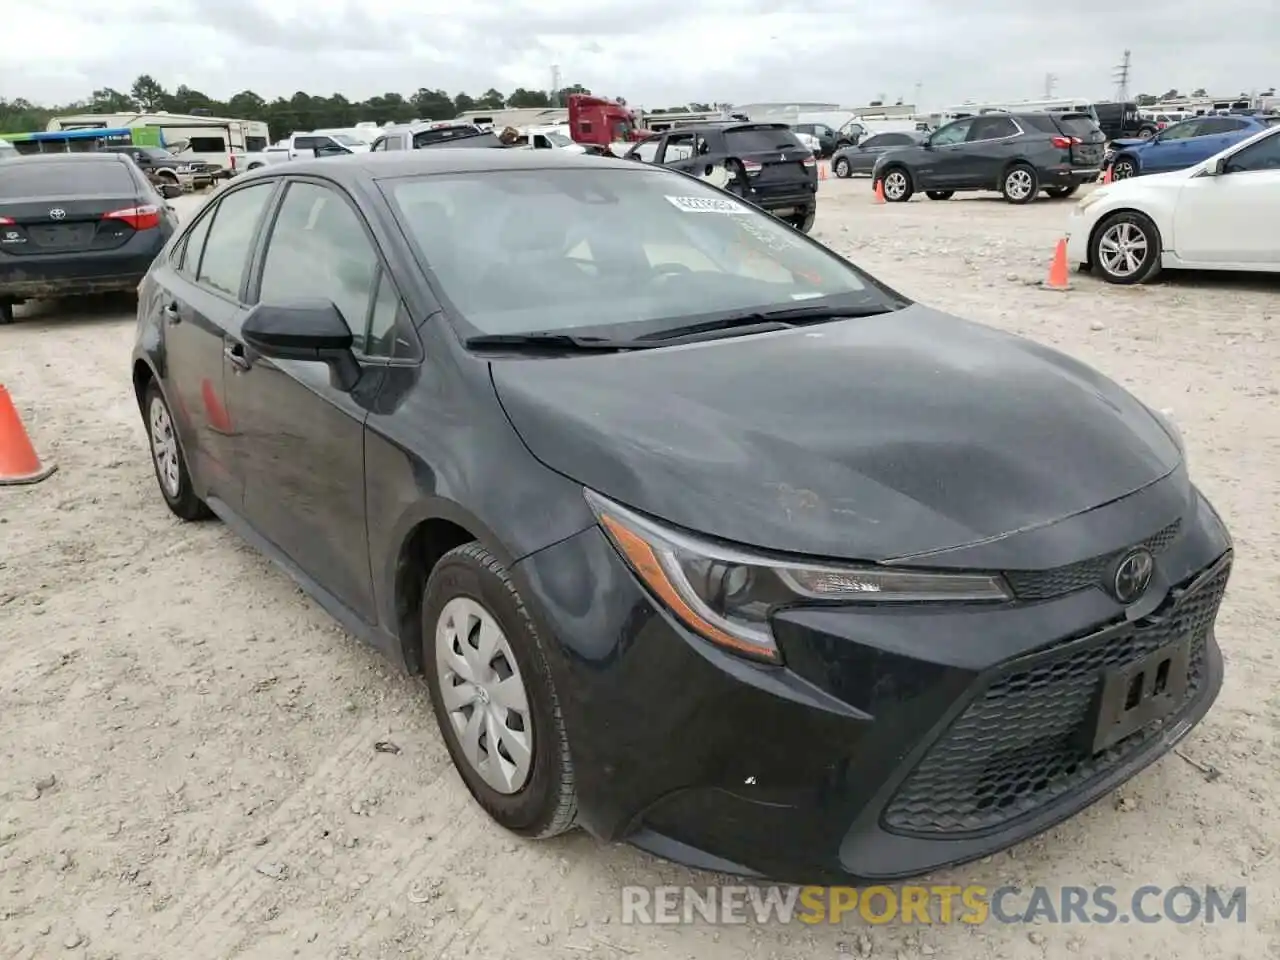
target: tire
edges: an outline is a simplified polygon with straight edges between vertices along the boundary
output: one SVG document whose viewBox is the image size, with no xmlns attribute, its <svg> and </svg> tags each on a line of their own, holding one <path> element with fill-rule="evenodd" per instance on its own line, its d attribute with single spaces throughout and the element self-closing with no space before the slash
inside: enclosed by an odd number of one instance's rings
<svg viewBox="0 0 1280 960">
<path fill-rule="evenodd" d="M 926 195 L 929 199 L 937 201 L 943 201 L 948 200 L 954 196 L 955 191 L 945 190 L 934 190 L 930 191 L 926 191 Z"/>
<path fill-rule="evenodd" d="M 832 168 L 833 172 L 837 178 L 846 179 L 851 177 L 852 173 L 851 167 L 847 159 L 842 157 L 838 159 L 833 163 Z"/>
<path fill-rule="evenodd" d="M 1112 176 L 1113 180 L 1129 179 L 1138 175 L 1138 170 L 1137 163 L 1130 157 L 1122 156 L 1115 159 L 1112 164 Z"/>
<path fill-rule="evenodd" d="M 889 167 L 881 179 L 885 200 L 889 202 L 908 202 L 915 191 L 910 176 L 902 167 Z"/>
<path fill-rule="evenodd" d="M 574 828 L 577 810 L 574 772 L 559 702 L 540 636 L 508 572 L 493 554 L 475 541 L 448 551 L 432 570 L 425 586 L 422 605 L 423 661 L 434 713 L 455 767 L 478 804 L 501 826 L 523 837 L 542 840 Z M 475 656 L 477 645 L 469 642 L 474 624 L 487 623 L 487 628 L 498 630 L 493 656 L 484 664 L 451 653 L 466 644 Z M 478 710 L 485 710 L 483 747 L 478 730 L 475 751 L 485 753 L 479 765 L 468 759 L 457 725 L 467 727 Z M 489 677 L 482 685 L 469 683 L 450 667 L 455 663 L 464 671 L 481 670 Z M 497 696 L 488 692 L 502 685 L 512 703 L 524 703 L 524 713 L 500 703 Z M 503 762 L 518 760 L 518 743 L 526 744 L 530 758 L 523 772 L 517 762 L 510 771 Z M 499 748 L 489 751 L 489 732 L 500 729 Z M 442 687 L 463 692 L 446 702 Z M 469 701 L 463 688 L 486 691 Z M 520 719 L 519 729 L 512 726 L 514 716 Z M 504 719 L 489 711 L 503 711 Z"/>
<path fill-rule="evenodd" d="M 7 301 L 0 301 L 0 325 L 10 324 L 14 322 L 14 304 Z"/>
<path fill-rule="evenodd" d="M 1138 130 L 1138 138 L 1144 140 L 1149 140 L 1155 135 L 1157 131 L 1155 128 L 1146 127 Z"/>
<path fill-rule="evenodd" d="M 185 458 L 169 407 L 156 381 L 151 379 L 145 392 L 143 410 L 155 476 L 162 495 L 171 512 L 183 520 L 196 521 L 211 517 L 212 513 L 206 504 L 195 494 Z"/>
<path fill-rule="evenodd" d="M 1074 185 L 1067 186 L 1062 186 L 1048 187 L 1044 188 L 1044 192 L 1050 199 L 1061 199 L 1069 197 L 1077 191 L 1078 185 Z"/>
<path fill-rule="evenodd" d="M 803 214 L 791 220 L 792 225 L 803 233 L 809 234 L 813 228 L 816 218 L 816 207 Z"/>
<path fill-rule="evenodd" d="M 1001 180 L 1000 191 L 1007 202 L 1020 205 L 1032 202 L 1036 197 L 1040 188 L 1038 176 L 1034 168 L 1024 163 L 1018 163 L 1007 169 Z"/>
<path fill-rule="evenodd" d="M 1151 282 L 1160 273 L 1162 244 L 1158 229 L 1148 217 L 1135 211 L 1121 211 L 1104 218 L 1094 230 L 1090 240 L 1089 249 L 1091 272 L 1102 277 L 1108 283 L 1126 285 Z M 1107 247 L 1124 249 L 1127 245 L 1131 254 L 1139 252 L 1133 247 L 1141 243 L 1141 257 L 1136 266 L 1131 266 L 1134 256 L 1124 257 L 1117 253 L 1108 252 Z"/>
<path fill-rule="evenodd" d="M 166 170 L 158 172 L 156 176 L 160 180 L 166 183 L 174 185 L 179 185 L 179 178 L 173 172 Z"/>
</svg>

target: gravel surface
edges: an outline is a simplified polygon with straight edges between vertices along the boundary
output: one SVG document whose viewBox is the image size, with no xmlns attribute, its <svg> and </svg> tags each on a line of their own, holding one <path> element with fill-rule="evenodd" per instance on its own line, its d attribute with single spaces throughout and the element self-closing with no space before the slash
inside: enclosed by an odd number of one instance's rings
<svg viewBox="0 0 1280 960">
<path fill-rule="evenodd" d="M 72 302 L 19 309 L 20 322 L 0 329 L 0 372 L 40 453 L 60 469 L 37 487 L 0 489 L 0 958 L 123 958 L 437 957 L 524 958 L 815 958 L 847 955 L 895 958 L 1257 958 L 1280 955 L 1277 783 L 1280 779 L 1280 699 L 1274 637 L 1280 614 L 1280 343 L 1280 280 L 1198 275 L 1138 288 L 1116 288 L 1075 273 L 1066 293 L 1041 287 L 1071 200 L 1011 207 L 992 195 L 875 206 L 867 180 L 824 182 L 816 235 L 913 298 L 1057 346 L 1096 366 L 1175 419 L 1186 434 L 1193 474 L 1233 527 L 1239 557 L 1218 630 L 1227 661 L 1226 685 L 1214 709 L 1181 748 L 1067 824 L 1004 854 L 932 877 L 929 882 L 1032 885 L 1111 884 L 1124 893 L 1144 884 L 1248 886 L 1248 922 L 1214 925 L 930 926 L 631 926 L 620 923 L 623 884 L 706 884 L 717 880 L 578 834 L 539 844 L 517 841 L 486 820 L 450 766 L 422 688 L 350 637 L 276 569 L 216 522 L 184 526 L 169 515 L 156 488 L 127 369 L 134 325 L 127 304 Z M 1212 780 L 1185 758 L 1221 772 Z"/>
</svg>

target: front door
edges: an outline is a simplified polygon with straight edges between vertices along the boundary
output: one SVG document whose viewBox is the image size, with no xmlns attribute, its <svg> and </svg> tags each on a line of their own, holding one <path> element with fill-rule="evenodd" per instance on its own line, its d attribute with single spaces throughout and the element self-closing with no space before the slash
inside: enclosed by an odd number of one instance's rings
<svg viewBox="0 0 1280 960">
<path fill-rule="evenodd" d="M 975 118 L 967 136 L 961 162 L 957 169 L 957 186 L 976 187 L 989 189 L 998 188 L 1006 167 L 1017 151 L 1021 130 L 1010 117 L 995 115 L 987 115 Z"/>
<path fill-rule="evenodd" d="M 922 151 L 919 170 L 923 184 L 917 184 L 918 189 L 938 190 L 949 189 L 964 183 L 966 174 L 965 141 L 975 118 L 965 118 L 942 127 L 933 134 L 928 141 L 929 149 Z"/>
<path fill-rule="evenodd" d="M 1236 264 L 1256 266 L 1280 264 L 1280 228 L 1263 226 L 1280 224 L 1280 136 L 1278 132 L 1237 151 L 1228 157 L 1221 176 L 1192 176 L 1180 192 L 1174 218 L 1173 248 L 1180 259 L 1191 264 Z"/>
<path fill-rule="evenodd" d="M 157 273 L 159 300 L 146 306 L 160 311 L 164 339 L 165 381 L 197 494 L 206 499 L 213 496 L 239 512 L 243 481 L 236 460 L 235 426 L 228 416 L 224 367 L 227 331 L 238 328 L 244 313 L 242 290 L 250 249 L 262 216 L 274 191 L 274 182 L 265 182 L 229 192 L 207 206 L 168 265 Z"/>
<path fill-rule="evenodd" d="M 328 368 L 320 363 L 266 359 L 237 342 L 232 347 L 227 390 L 231 416 L 239 430 L 239 456 L 245 478 L 244 514 L 250 524 L 319 585 L 368 622 L 376 622 L 366 534 L 364 467 L 364 426 L 380 377 L 365 374 L 352 392 L 343 392 L 332 385 Z M 325 182 L 298 179 L 288 184 L 263 255 L 255 302 L 279 303 L 324 297 L 336 305 L 353 331 L 364 332 L 374 302 L 381 261 L 364 221 L 341 190 Z"/>
</svg>

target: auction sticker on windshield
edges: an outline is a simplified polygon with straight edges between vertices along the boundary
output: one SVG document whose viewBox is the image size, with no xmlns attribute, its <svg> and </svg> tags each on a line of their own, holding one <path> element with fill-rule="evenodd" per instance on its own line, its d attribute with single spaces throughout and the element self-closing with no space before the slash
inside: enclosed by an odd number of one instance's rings
<svg viewBox="0 0 1280 960">
<path fill-rule="evenodd" d="M 665 198 L 677 208 L 685 212 L 708 212 L 743 215 L 749 214 L 750 209 L 734 202 L 717 198 L 666 196 Z"/>
</svg>

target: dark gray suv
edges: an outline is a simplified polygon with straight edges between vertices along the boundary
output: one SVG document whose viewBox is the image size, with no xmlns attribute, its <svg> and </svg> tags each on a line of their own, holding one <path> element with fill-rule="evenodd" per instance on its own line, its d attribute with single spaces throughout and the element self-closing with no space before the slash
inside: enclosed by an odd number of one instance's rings
<svg viewBox="0 0 1280 960">
<path fill-rule="evenodd" d="M 1042 191 L 1051 198 L 1069 197 L 1081 184 L 1096 180 L 1101 170 L 1105 151 L 1105 135 L 1092 117 L 1082 113 L 1054 112 L 990 113 L 960 119 L 939 128 L 920 144 L 883 153 L 872 170 L 873 183 L 882 184 L 885 199 L 890 202 L 906 202 L 917 192 L 923 192 L 932 200 L 947 200 L 959 191 L 993 190 L 1001 193 L 1009 203 L 1028 204 Z"/>
</svg>

